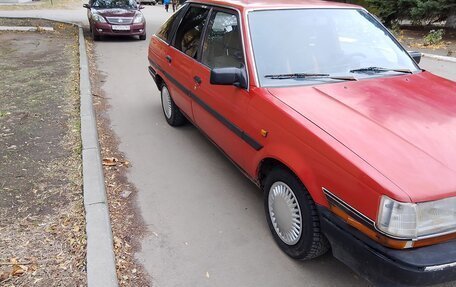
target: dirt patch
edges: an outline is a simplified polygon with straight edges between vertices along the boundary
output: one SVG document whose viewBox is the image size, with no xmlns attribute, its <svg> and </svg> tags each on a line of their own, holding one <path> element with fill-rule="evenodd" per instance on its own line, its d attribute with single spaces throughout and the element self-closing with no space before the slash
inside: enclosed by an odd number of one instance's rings
<svg viewBox="0 0 456 287">
<path fill-rule="evenodd" d="M 425 45 L 424 37 L 432 30 L 437 30 L 441 28 L 412 27 L 408 26 L 404 26 L 400 31 L 397 36 L 399 40 L 408 50 L 412 50 L 417 51 L 445 56 L 449 56 L 456 57 L 456 29 L 445 29 L 445 33 L 443 37 L 442 42 L 436 45 Z"/>
<path fill-rule="evenodd" d="M 85 264 L 85 246 L 86 242 L 82 190 L 81 167 L 81 151 L 79 109 L 79 66 L 77 29 L 71 26 L 49 22 L 45 24 L 54 27 L 56 32 L 24 32 L 20 33 L 6 32 L 0 33 L 0 68 L 2 75 L 0 82 L 0 232 L 0 286 L 84 286 L 86 281 Z"/>
<path fill-rule="evenodd" d="M 107 112 L 109 108 L 108 99 L 109 95 L 105 95 L 103 91 L 100 87 L 100 83 L 104 82 L 103 77 L 97 69 L 92 39 L 88 33 L 86 39 L 88 50 L 94 106 L 96 113 L 98 132 L 101 148 L 104 170 L 106 188 L 108 197 L 110 216 L 114 239 L 114 249 L 116 260 L 117 275 L 120 287 L 133 286 L 140 286 L 142 287 L 151 286 L 151 281 L 143 266 L 135 259 L 135 255 L 141 248 L 140 242 L 144 238 L 147 228 L 140 214 L 136 205 L 137 190 L 133 184 L 128 181 L 127 177 L 128 169 L 130 165 L 124 154 L 119 151 L 118 146 L 119 140 L 112 130 Z"/>
</svg>

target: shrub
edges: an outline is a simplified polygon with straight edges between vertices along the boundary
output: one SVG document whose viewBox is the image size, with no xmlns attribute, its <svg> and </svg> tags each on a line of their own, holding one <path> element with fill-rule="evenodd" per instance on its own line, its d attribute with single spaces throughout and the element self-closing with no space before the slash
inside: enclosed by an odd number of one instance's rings
<svg viewBox="0 0 456 287">
<path fill-rule="evenodd" d="M 425 46 L 430 45 L 436 45 L 441 43 L 443 39 L 444 34 L 444 30 L 442 29 L 438 29 L 440 30 L 431 30 L 424 38 L 424 44 Z"/>
</svg>

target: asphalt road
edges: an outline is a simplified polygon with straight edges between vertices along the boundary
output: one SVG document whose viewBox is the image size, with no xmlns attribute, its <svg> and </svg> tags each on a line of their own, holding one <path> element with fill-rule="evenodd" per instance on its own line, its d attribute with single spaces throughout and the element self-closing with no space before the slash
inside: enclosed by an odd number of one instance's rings
<svg viewBox="0 0 456 287">
<path fill-rule="evenodd" d="M 104 76 L 101 85 L 111 104 L 109 112 L 113 130 L 120 139 L 120 147 L 132 164 L 128 178 L 139 190 L 138 206 L 149 229 L 149 235 L 142 244 L 142 250 L 137 256 L 151 276 L 155 287 L 182 286 L 368 286 L 367 282 L 334 258 L 330 254 L 309 262 L 294 261 L 283 254 L 274 243 L 265 220 L 261 193 L 198 131 L 191 124 L 181 128 L 172 128 L 167 125 L 162 115 L 159 93 L 147 71 L 147 51 L 148 41 L 140 41 L 133 39 L 112 38 L 95 44 L 98 68 Z M 45 17 L 85 23 L 85 8 L 80 10 L 64 11 L 0 11 L 0 15 Z M 148 39 L 171 13 L 165 13 L 163 6 L 148 6 L 144 11 L 147 21 Z M 423 58 L 422 67 L 438 74 L 456 81 L 456 64 Z"/>
<path fill-rule="evenodd" d="M 368 283 L 330 255 L 308 262 L 299 262 L 286 257 L 274 243 L 265 220 L 261 194 L 200 132 L 190 125 L 180 128 L 172 128 L 167 125 L 162 114 L 159 93 L 147 71 L 147 51 L 148 41 L 139 41 L 128 39 L 109 39 L 95 44 L 98 67 L 106 77 L 102 86 L 110 101 L 111 107 L 109 114 L 113 129 L 120 139 L 120 149 L 133 164 L 128 177 L 139 190 L 138 205 L 150 232 L 142 244 L 142 251 L 137 255 L 153 279 L 154 286 L 163 287 L 174 286 L 367 286 Z M 149 38 L 171 13 L 166 14 L 162 6 L 145 8 Z M 456 79 L 456 64 L 443 63 L 451 68 L 442 67 L 441 62 L 424 59 L 423 66 Z"/>
</svg>

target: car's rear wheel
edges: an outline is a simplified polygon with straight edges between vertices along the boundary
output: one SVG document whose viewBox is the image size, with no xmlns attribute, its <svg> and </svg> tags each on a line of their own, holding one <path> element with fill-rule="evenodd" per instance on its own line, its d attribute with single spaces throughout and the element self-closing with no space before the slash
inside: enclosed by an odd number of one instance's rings
<svg viewBox="0 0 456 287">
<path fill-rule="evenodd" d="M 284 168 L 278 167 L 270 171 L 263 184 L 264 194 L 264 204 L 268 225 L 278 246 L 289 256 L 296 259 L 306 260 L 314 258 L 324 254 L 329 248 L 329 243 L 320 230 L 320 222 L 315 204 L 307 190 L 298 178 L 293 174 Z"/>
<path fill-rule="evenodd" d="M 161 97 L 162 107 L 164 114 L 165 118 L 169 125 L 174 126 L 180 126 L 185 124 L 186 123 L 186 119 L 185 117 L 180 110 L 175 104 L 167 87 L 164 83 L 161 89 Z"/>
</svg>

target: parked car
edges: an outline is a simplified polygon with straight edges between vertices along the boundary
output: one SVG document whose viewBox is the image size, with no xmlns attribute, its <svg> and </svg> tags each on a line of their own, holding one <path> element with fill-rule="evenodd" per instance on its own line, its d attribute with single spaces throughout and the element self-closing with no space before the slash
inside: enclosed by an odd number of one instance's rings
<svg viewBox="0 0 456 287">
<path fill-rule="evenodd" d="M 456 280 L 456 83 L 422 70 L 418 65 L 421 55 L 417 53 L 409 54 L 380 22 L 362 7 L 326 1 L 266 0 L 191 0 L 168 20 L 151 39 L 148 52 L 149 71 L 160 91 L 164 117 L 170 126 L 180 126 L 189 120 L 206 135 L 254 182 L 264 191 L 264 204 L 267 222 L 277 245 L 292 258 L 307 260 L 320 256 L 331 249 L 334 256 L 375 284 L 390 286 L 405 285 L 423 285 Z"/>
<path fill-rule="evenodd" d="M 101 36 L 107 35 L 114 36 L 138 36 L 140 40 L 146 40 L 146 22 L 143 13 L 140 11 L 143 7 L 134 0 L 93 0 L 88 4 L 84 4 L 83 7 L 87 8 L 87 14 L 89 22 L 90 30 L 94 40 L 100 40 Z"/>
</svg>

